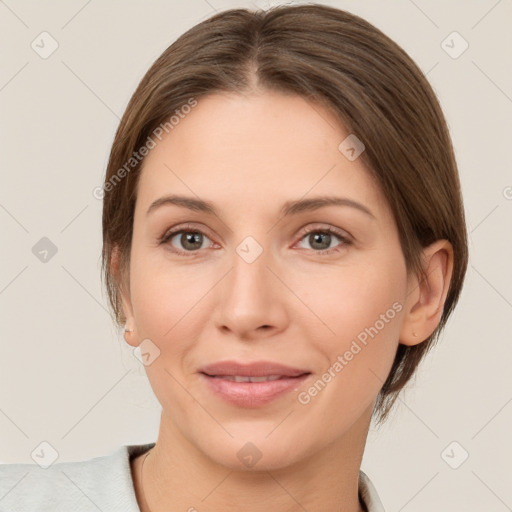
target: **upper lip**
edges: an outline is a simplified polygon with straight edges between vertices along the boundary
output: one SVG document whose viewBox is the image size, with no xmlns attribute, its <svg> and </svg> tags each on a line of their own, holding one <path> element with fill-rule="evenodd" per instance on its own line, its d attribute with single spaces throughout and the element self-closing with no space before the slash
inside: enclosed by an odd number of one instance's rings
<svg viewBox="0 0 512 512">
<path fill-rule="evenodd" d="M 260 377 L 273 375 L 277 375 L 291 377 L 296 377 L 306 373 L 311 373 L 307 370 L 288 366 L 279 363 L 268 361 L 259 361 L 246 363 L 242 363 L 234 361 L 222 361 L 207 365 L 199 369 L 199 372 L 212 376 L 237 376 Z"/>
</svg>

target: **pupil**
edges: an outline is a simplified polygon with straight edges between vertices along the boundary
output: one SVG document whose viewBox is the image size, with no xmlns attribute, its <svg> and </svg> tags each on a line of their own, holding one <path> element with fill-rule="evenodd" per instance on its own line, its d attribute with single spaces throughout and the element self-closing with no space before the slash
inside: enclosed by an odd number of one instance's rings
<svg viewBox="0 0 512 512">
<path fill-rule="evenodd" d="M 317 234 L 310 235 L 314 238 L 312 244 L 313 246 L 318 240 L 321 245 L 321 241 L 323 237 L 327 237 L 327 243 L 324 242 L 324 247 L 320 247 L 320 249 L 325 249 L 329 247 L 330 243 L 330 234 L 326 233 L 317 233 Z"/>
<path fill-rule="evenodd" d="M 201 245 L 200 240 L 200 233 L 186 233 L 183 235 L 185 238 L 185 243 L 182 241 L 184 248 L 185 246 L 186 248 L 189 243 L 193 246 L 188 248 L 190 248 L 195 249 L 194 242 L 197 243 L 198 241 L 200 246 Z"/>
</svg>

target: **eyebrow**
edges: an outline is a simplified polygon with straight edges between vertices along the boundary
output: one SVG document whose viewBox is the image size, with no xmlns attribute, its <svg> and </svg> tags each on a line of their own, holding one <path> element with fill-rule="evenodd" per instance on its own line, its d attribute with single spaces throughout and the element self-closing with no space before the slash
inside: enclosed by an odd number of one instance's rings
<svg viewBox="0 0 512 512">
<path fill-rule="evenodd" d="M 312 211 L 329 206 L 347 206 L 359 210 L 374 219 L 376 218 L 372 212 L 364 205 L 348 198 L 329 196 L 320 196 L 307 199 L 294 200 L 285 202 L 280 211 L 280 216 L 285 217 L 308 211 Z M 164 205 L 174 205 L 191 210 L 213 215 L 218 216 L 218 212 L 212 203 L 204 200 L 190 197 L 175 195 L 168 195 L 155 200 L 148 208 L 146 215 Z"/>
</svg>

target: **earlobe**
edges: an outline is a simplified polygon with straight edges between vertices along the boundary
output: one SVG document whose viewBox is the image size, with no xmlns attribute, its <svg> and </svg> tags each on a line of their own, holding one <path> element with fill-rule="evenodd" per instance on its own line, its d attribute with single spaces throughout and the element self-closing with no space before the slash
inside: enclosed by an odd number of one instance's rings
<svg viewBox="0 0 512 512">
<path fill-rule="evenodd" d="M 416 277 L 410 282 L 405 315 L 400 335 L 400 344 L 412 346 L 420 343 L 428 338 L 435 330 L 441 319 L 453 272 L 453 247 L 447 240 L 441 239 L 424 249 L 423 256 L 425 276 L 420 278 Z"/>
<path fill-rule="evenodd" d="M 139 345 L 134 325 L 134 321 L 133 317 L 129 317 L 131 318 L 127 318 L 127 321 L 124 327 L 124 333 L 123 333 L 125 341 L 131 346 L 136 347 Z"/>
<path fill-rule="evenodd" d="M 126 297 L 125 292 L 122 291 L 122 306 L 124 314 L 126 321 L 124 328 L 124 333 L 123 333 L 125 341 L 130 345 L 134 347 L 139 346 L 136 327 L 135 323 L 135 319 L 133 315 L 131 304 L 129 297 Z"/>
</svg>

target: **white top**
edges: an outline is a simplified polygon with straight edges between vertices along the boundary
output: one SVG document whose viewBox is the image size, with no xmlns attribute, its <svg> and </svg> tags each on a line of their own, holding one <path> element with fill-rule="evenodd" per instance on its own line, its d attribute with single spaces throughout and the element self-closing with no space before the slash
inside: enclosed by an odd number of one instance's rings
<svg viewBox="0 0 512 512">
<path fill-rule="evenodd" d="M 13 464 L 0 464 L 0 511 L 25 512 L 140 512 L 136 499 L 130 467 L 130 459 L 148 451 L 155 443 L 140 445 L 123 445 L 111 454 L 83 461 L 55 463 L 45 469 L 36 464 L 21 463 Z M 360 494 L 368 512 L 385 512 L 376 490 L 366 474 L 361 471 L 359 484 Z"/>
</svg>

